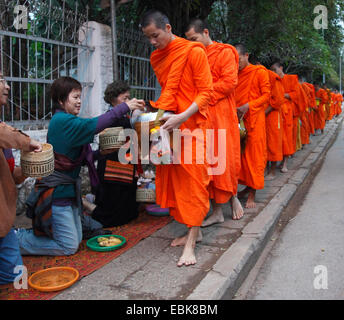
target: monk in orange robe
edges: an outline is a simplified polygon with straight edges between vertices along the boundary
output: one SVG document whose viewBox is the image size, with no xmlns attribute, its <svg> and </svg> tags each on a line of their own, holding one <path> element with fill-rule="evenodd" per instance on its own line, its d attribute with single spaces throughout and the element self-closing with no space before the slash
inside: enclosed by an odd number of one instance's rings
<svg viewBox="0 0 344 320">
<path fill-rule="evenodd" d="M 338 104 L 339 102 L 337 93 L 339 92 L 335 89 L 333 92 L 333 97 L 334 101 L 333 108 L 333 118 L 337 116 Z"/>
<path fill-rule="evenodd" d="M 332 96 L 333 102 L 333 117 L 337 117 L 338 107 L 339 102 L 338 95 L 338 91 L 335 89 L 333 92 L 333 98 Z"/>
<path fill-rule="evenodd" d="M 267 158 L 266 136 L 265 115 L 265 110 L 270 102 L 271 88 L 268 71 L 262 66 L 258 65 L 253 65 L 249 63 L 249 55 L 244 45 L 240 44 L 235 46 L 239 54 L 239 81 L 235 93 L 235 98 L 239 120 L 243 118 L 247 133 L 246 144 L 241 159 L 241 169 L 239 177 L 239 183 L 247 187 L 237 195 L 242 196 L 248 193 L 248 197 L 245 208 L 253 208 L 256 206 L 255 199 L 256 190 L 264 188 L 264 174 Z"/>
<path fill-rule="evenodd" d="M 305 105 L 303 101 L 302 102 L 303 98 L 300 85 L 298 81 L 297 93 L 298 91 L 297 98 L 293 101 L 295 101 L 295 112 L 293 118 L 294 124 L 293 128 L 294 132 L 293 136 L 295 147 L 295 152 L 301 149 L 302 148 L 301 137 L 301 128 L 300 119 L 302 114 L 304 110 L 302 109 L 306 106 Z M 299 79 L 297 75 L 296 75 L 298 80 L 299 82 Z"/>
<path fill-rule="evenodd" d="M 332 120 L 335 114 L 336 110 L 335 111 L 336 107 L 336 102 L 337 104 L 335 93 L 331 91 L 330 92 L 330 102 L 329 113 L 328 120 Z"/>
<path fill-rule="evenodd" d="M 328 95 L 326 91 L 322 88 L 321 88 L 319 84 L 314 84 L 315 90 L 315 94 L 317 103 L 317 107 L 314 118 L 315 130 L 320 130 L 322 135 L 323 134 L 326 121 L 325 115 L 326 109 L 326 104 L 328 100 Z"/>
<path fill-rule="evenodd" d="M 308 114 L 309 116 L 309 110 L 310 100 L 311 98 L 308 86 L 301 80 L 300 81 L 300 91 L 301 95 L 300 102 L 302 105 L 302 110 L 300 115 L 301 127 L 300 126 L 301 144 L 304 145 L 311 143 L 310 142 L 309 138 L 310 136 L 309 119 Z"/>
<path fill-rule="evenodd" d="M 285 74 L 283 71 L 283 66 L 278 61 L 271 66 L 271 70 L 278 74 L 282 78 L 282 82 L 285 92 L 284 97 L 283 128 L 283 161 L 281 171 L 282 173 L 288 172 L 287 163 L 288 158 L 295 153 L 296 149 L 297 129 L 297 123 L 294 119 L 298 119 L 299 113 L 298 105 L 299 101 L 299 92 L 298 75 L 293 75 Z"/>
<path fill-rule="evenodd" d="M 243 215 L 243 209 L 240 202 L 236 197 L 238 185 L 238 181 L 241 163 L 240 158 L 240 135 L 234 95 L 234 90 L 238 82 L 238 65 L 239 59 L 237 51 L 233 46 L 212 41 L 206 22 L 199 19 L 193 19 L 189 24 L 185 33 L 187 39 L 191 41 L 197 41 L 201 43 L 205 46 L 213 79 L 214 94 L 208 108 L 211 122 L 215 132 L 214 136 L 215 140 L 213 144 L 214 148 L 214 154 L 219 155 L 219 148 L 226 150 L 225 155 L 225 169 L 223 173 L 219 174 L 214 171 L 210 185 L 210 198 L 212 199 L 213 213 L 203 222 L 202 227 L 224 222 L 222 205 L 231 200 L 232 208 L 232 219 L 240 219 Z M 219 129 L 225 130 L 226 136 L 226 146 L 220 146 L 217 138 Z"/>
<path fill-rule="evenodd" d="M 343 99 L 343 96 L 341 95 L 337 89 L 335 91 L 335 99 L 336 103 L 335 110 L 335 116 L 337 117 L 342 111 L 341 107 Z"/>
<path fill-rule="evenodd" d="M 338 104 L 338 108 L 337 115 L 340 115 L 342 112 L 342 110 L 343 96 L 339 91 L 338 95 L 338 99 L 339 103 Z"/>
<path fill-rule="evenodd" d="M 298 84 L 298 99 L 296 105 L 297 106 L 296 111 L 297 109 L 296 117 L 294 114 L 294 134 L 295 150 L 298 151 L 302 149 L 301 134 L 301 119 L 303 115 L 306 105 L 306 97 L 304 97 L 304 94 L 301 88 L 301 86 L 299 82 Z"/>
<path fill-rule="evenodd" d="M 174 114 L 166 116 L 160 119 L 166 121 L 161 128 L 170 132 L 179 128 L 184 132 L 201 131 L 204 139 L 206 129 L 210 128 L 208 116 L 208 104 L 212 97 L 213 88 L 212 83 L 212 77 L 205 49 L 202 44 L 181 38 L 172 33 L 172 28 L 166 15 L 156 10 L 150 10 L 144 16 L 141 23 L 143 32 L 150 42 L 156 48 L 151 55 L 150 61 L 159 82 L 162 88 L 160 98 L 153 104 L 155 108 L 174 112 Z M 158 165 L 156 169 L 156 202 L 163 208 L 169 208 L 171 214 L 176 221 L 186 225 L 189 229 L 186 235 L 172 241 L 171 246 L 184 246 L 183 252 L 177 264 L 179 266 L 196 264 L 196 258 L 194 249 L 201 225 L 209 209 L 209 193 L 208 189 L 210 181 L 207 164 L 204 159 L 202 164 L 198 159 L 198 153 L 194 145 L 190 146 L 180 143 L 181 163 Z M 184 156 L 187 153 L 192 155 L 192 163 L 186 163 Z M 206 153 L 206 146 L 204 142 L 201 146 L 201 151 Z M 187 137 L 183 135 L 184 143 Z"/>
<path fill-rule="evenodd" d="M 271 163 L 271 165 L 268 169 L 268 173 L 264 180 L 268 181 L 275 178 L 275 171 L 277 162 L 283 160 L 283 149 L 282 145 L 283 137 L 283 132 L 282 113 L 284 101 L 284 88 L 282 83 L 282 79 L 274 72 L 270 70 L 267 70 L 269 74 L 269 78 L 271 86 L 271 95 L 270 102 L 268 107 L 265 111 L 266 119 L 266 126 L 267 148 L 267 161 Z"/>
<path fill-rule="evenodd" d="M 324 83 L 323 88 L 326 91 L 327 95 L 327 101 L 325 105 L 325 122 L 329 120 L 330 115 L 331 101 L 331 91 Z"/>
<path fill-rule="evenodd" d="M 316 102 L 315 92 L 314 85 L 306 82 L 304 83 L 309 89 L 310 96 L 309 115 L 309 124 L 310 132 L 313 136 L 315 134 L 314 119 L 315 111 L 317 107 Z"/>
</svg>

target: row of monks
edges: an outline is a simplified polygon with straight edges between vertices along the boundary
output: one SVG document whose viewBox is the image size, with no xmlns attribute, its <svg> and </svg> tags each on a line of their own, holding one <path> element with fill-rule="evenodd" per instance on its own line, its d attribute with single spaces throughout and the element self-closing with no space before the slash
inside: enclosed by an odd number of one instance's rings
<svg viewBox="0 0 344 320">
<path fill-rule="evenodd" d="M 305 145 L 311 143 L 311 136 L 323 133 L 326 122 L 342 112 L 341 108 L 343 97 L 337 90 L 332 91 L 324 85 L 314 84 L 304 81 L 303 77 L 293 74 L 285 74 L 282 62 L 275 62 L 270 65 L 264 66 L 258 62 L 254 64 L 250 63 L 250 55 L 243 43 L 233 46 L 212 41 L 205 22 L 195 18 L 190 23 L 185 35 L 188 40 L 200 42 L 205 46 L 212 75 L 216 103 L 209 104 L 209 111 L 214 129 L 226 129 L 227 134 L 226 153 L 226 172 L 221 175 L 213 175 L 210 187 L 211 197 L 214 201 L 214 206 L 225 203 L 232 197 L 238 194 L 239 198 L 248 195 L 245 207 L 252 208 L 256 207 L 255 198 L 256 190 L 263 189 L 265 181 L 274 179 L 276 175 L 276 168 L 279 161 L 282 174 L 288 172 L 288 159 Z M 246 133 L 244 143 L 238 144 L 236 133 L 238 120 L 245 129 Z M 211 217 L 202 224 L 207 225 L 223 220 L 222 213 L 219 218 Z M 237 192 L 239 184 L 246 186 L 244 190 Z M 239 214 L 234 214 L 234 218 L 239 218 L 243 215 L 241 209 Z M 231 108 L 236 111 L 237 117 L 232 117 Z M 240 164 L 236 163 L 239 150 L 240 148 Z"/>
<path fill-rule="evenodd" d="M 311 142 L 311 135 L 322 134 L 327 121 L 331 120 L 342 112 L 341 108 L 343 97 L 337 90 L 332 91 L 323 85 L 308 83 L 296 74 L 285 74 L 280 62 L 273 63 L 269 69 L 259 64 L 253 65 L 248 62 L 249 55 L 243 45 L 236 45 L 242 64 L 239 68 L 238 79 L 238 85 L 236 89 L 236 105 L 239 109 L 243 103 L 242 94 L 250 95 L 249 91 L 255 91 L 258 99 L 265 97 L 259 106 L 262 116 L 252 120 L 244 115 L 244 122 L 246 127 L 252 127 L 247 131 L 251 131 L 247 138 L 247 144 L 242 156 L 242 167 L 239 182 L 248 187 L 242 192 L 250 194 L 245 207 L 251 208 L 255 206 L 254 198 L 255 190 L 264 189 L 264 181 L 274 179 L 277 162 L 281 162 L 281 172 L 288 172 L 287 164 L 288 158 L 303 147 Z M 257 148 L 257 139 L 261 141 L 261 148 Z M 264 178 L 264 164 L 266 164 L 266 174 Z M 252 135 L 254 135 L 254 145 L 252 145 Z M 247 83 L 252 83 L 250 87 Z"/>
<path fill-rule="evenodd" d="M 210 127 L 215 130 L 213 145 L 215 155 L 219 155 L 221 150 L 225 149 L 225 170 L 220 174 L 216 172 L 218 164 L 210 164 L 211 171 L 206 163 L 178 164 L 156 167 L 156 203 L 163 208 L 169 208 L 170 214 L 177 221 L 188 227 L 188 233 L 173 240 L 170 246 L 185 246 L 177 266 L 196 264 L 195 243 L 202 240 L 201 227 L 224 222 L 222 205 L 230 202 L 232 209 L 232 219 L 241 219 L 245 211 L 238 199 L 248 194 L 245 208 L 255 208 L 255 190 L 263 189 L 265 180 L 273 178 L 277 162 L 282 162 L 281 172 L 287 172 L 287 159 L 310 141 L 310 137 L 317 130 L 323 131 L 327 120 L 340 113 L 342 97 L 336 93 L 330 96 L 327 91 L 304 81 L 296 75 L 284 74 L 282 66 L 279 62 L 267 67 L 249 62 L 249 54 L 243 44 L 233 45 L 212 41 L 205 21 L 194 19 L 189 23 L 185 32 L 185 39 L 174 35 L 168 19 L 163 13 L 152 10 L 143 15 L 141 25 L 143 33 L 155 48 L 150 58 L 151 65 L 162 88 L 160 98 L 152 104 L 155 108 L 173 112 L 162 118 L 166 121 L 161 128 L 171 132 L 173 129 L 204 130 Z M 239 122 L 245 126 L 246 134 L 244 148 L 241 144 Z M 218 138 L 217 129 L 226 133 L 226 142 L 224 146 Z M 197 152 L 192 148 L 192 157 L 197 160 Z M 268 162 L 270 172 L 266 177 L 264 175 Z M 240 185 L 246 186 L 244 190 L 237 191 Z M 208 151 L 204 143 L 204 152 Z M 185 151 L 182 146 L 181 155 Z M 209 198 L 212 206 L 210 211 Z"/>
</svg>

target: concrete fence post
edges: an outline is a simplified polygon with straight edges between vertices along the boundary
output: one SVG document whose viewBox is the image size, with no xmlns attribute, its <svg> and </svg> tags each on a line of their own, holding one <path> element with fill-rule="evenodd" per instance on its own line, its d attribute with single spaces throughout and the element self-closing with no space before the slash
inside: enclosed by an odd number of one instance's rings
<svg viewBox="0 0 344 320">
<path fill-rule="evenodd" d="M 82 105 L 80 113 L 80 117 L 87 118 L 98 116 L 106 111 L 108 107 L 103 98 L 106 86 L 113 81 L 111 30 L 110 26 L 91 21 L 92 22 L 88 22 L 88 27 L 82 26 L 79 32 L 79 41 L 81 45 L 86 45 L 90 47 L 94 47 L 94 51 L 82 49 L 78 49 L 78 79 L 80 82 L 93 83 L 93 85 L 84 86 L 82 94 Z"/>
</svg>

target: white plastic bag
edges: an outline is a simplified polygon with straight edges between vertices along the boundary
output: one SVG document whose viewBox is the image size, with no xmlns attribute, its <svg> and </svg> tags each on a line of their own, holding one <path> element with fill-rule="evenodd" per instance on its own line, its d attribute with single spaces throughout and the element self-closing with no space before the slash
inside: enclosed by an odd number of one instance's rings
<svg viewBox="0 0 344 320">
<path fill-rule="evenodd" d="M 151 131 L 151 141 L 152 141 L 150 149 L 150 161 L 155 165 L 167 164 L 171 164 L 172 162 L 172 151 L 170 145 L 170 136 L 168 131 L 160 128 Z"/>
</svg>

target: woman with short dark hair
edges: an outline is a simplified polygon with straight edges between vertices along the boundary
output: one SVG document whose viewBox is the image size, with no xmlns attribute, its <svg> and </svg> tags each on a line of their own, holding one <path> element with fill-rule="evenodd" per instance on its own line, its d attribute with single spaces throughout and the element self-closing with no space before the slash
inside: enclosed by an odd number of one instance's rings
<svg viewBox="0 0 344 320">
<path fill-rule="evenodd" d="M 112 126 L 115 121 L 132 110 L 144 108 L 144 101 L 135 99 L 124 102 L 101 116 L 87 119 L 78 117 L 81 106 L 81 84 L 76 80 L 70 77 L 63 77 L 54 81 L 51 88 L 51 95 L 54 102 L 57 106 L 56 110 L 50 122 L 47 135 L 47 141 L 53 146 L 55 161 L 55 170 L 52 175 L 42 179 L 36 185 L 42 193 L 39 197 L 43 197 L 47 189 L 54 188 L 51 197 L 51 206 L 42 206 L 36 210 L 41 202 L 32 200 L 31 209 L 34 224 L 37 228 L 33 230 L 20 229 L 17 233 L 22 254 L 35 255 L 70 255 L 76 252 L 82 239 L 82 228 L 80 216 L 82 211 L 79 173 L 84 162 L 88 165 L 92 186 L 97 185 L 96 174 L 92 174 L 94 169 L 93 154 L 90 145 L 93 141 L 95 135 L 108 127 Z M 46 215 L 38 219 L 45 209 Z M 48 209 L 52 208 L 50 214 Z"/>
<path fill-rule="evenodd" d="M 124 96 L 130 96 L 130 87 L 127 82 L 121 80 L 117 80 L 112 83 L 109 84 L 106 89 L 104 93 L 104 101 L 110 105 L 110 106 L 114 106 L 118 103 L 117 102 L 118 99 L 119 103 L 124 102 L 125 102 Z"/>
</svg>

